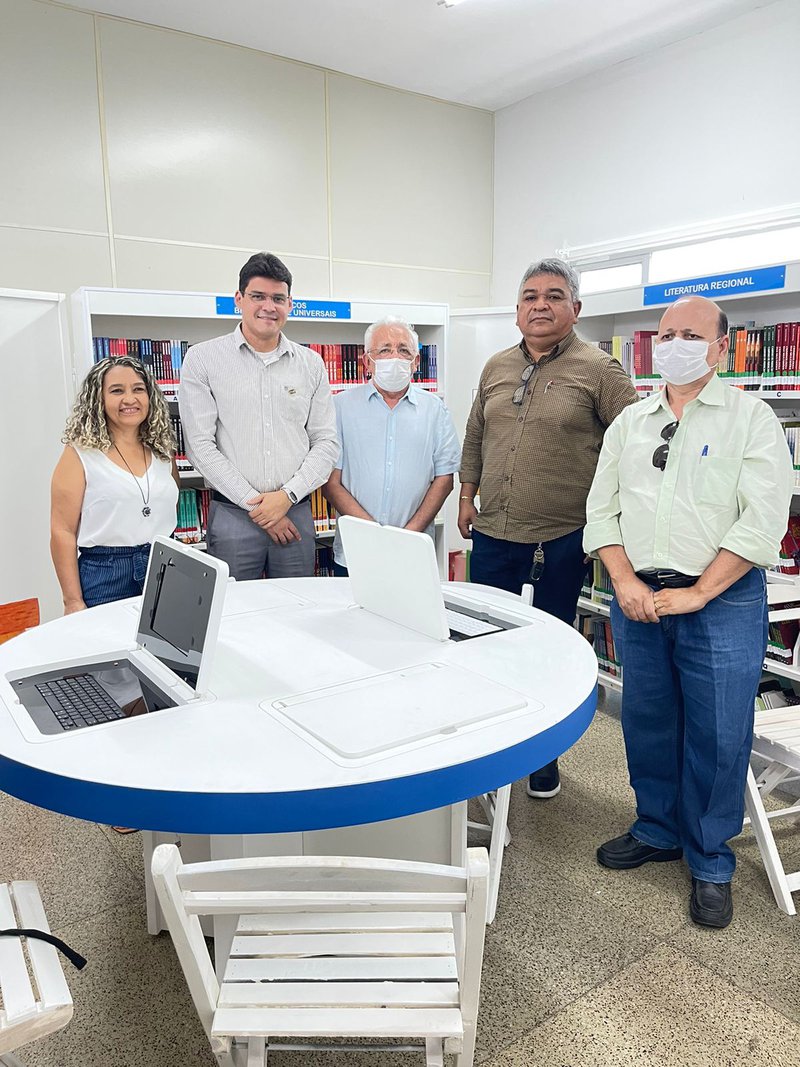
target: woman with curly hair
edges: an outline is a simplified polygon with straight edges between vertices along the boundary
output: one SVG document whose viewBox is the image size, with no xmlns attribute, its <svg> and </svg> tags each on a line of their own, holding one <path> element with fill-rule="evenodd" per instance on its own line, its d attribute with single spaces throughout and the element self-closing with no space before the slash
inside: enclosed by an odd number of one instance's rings
<svg viewBox="0 0 800 1067">
<path fill-rule="evenodd" d="M 87 375 L 66 426 L 62 440 L 66 446 L 53 474 L 51 500 L 51 553 L 63 596 L 65 615 L 102 603 L 138 595 L 142 592 L 152 539 L 157 535 L 169 536 L 175 528 L 179 478 L 174 459 L 175 441 L 165 400 L 150 371 L 136 358 L 126 356 L 100 360 Z"/>
</svg>

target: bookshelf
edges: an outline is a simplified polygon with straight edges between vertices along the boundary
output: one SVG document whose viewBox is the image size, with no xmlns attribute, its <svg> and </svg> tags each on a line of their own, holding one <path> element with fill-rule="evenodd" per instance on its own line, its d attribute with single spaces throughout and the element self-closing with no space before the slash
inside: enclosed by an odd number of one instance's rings
<svg viewBox="0 0 800 1067">
<path fill-rule="evenodd" d="M 240 316 L 218 309 L 218 298 L 224 294 L 156 291 L 83 287 L 71 296 L 73 340 L 72 382 L 74 392 L 95 360 L 94 342 L 96 338 L 172 340 L 171 363 L 180 361 L 174 339 L 192 344 L 232 331 Z M 337 302 L 337 311 L 349 308 L 349 318 L 322 318 L 292 314 L 283 332 L 293 341 L 313 347 L 326 365 L 333 393 L 359 385 L 358 361 L 366 327 L 372 322 L 387 315 L 400 316 L 416 329 L 422 347 L 420 371 L 427 371 L 427 380 L 419 380 L 418 385 L 444 395 L 449 308 L 446 304 L 370 301 Z M 331 520 L 321 499 L 313 506 L 318 544 L 318 573 L 327 574 L 329 548 L 332 538 Z M 179 456 L 182 488 L 198 491 L 198 512 L 202 512 L 203 479 Z M 444 515 L 439 516 L 435 528 L 436 551 L 441 574 L 445 575 L 447 542 Z M 177 395 L 178 381 L 172 386 L 162 386 L 177 419 Z M 201 520 L 201 535 L 206 533 Z"/>
</svg>

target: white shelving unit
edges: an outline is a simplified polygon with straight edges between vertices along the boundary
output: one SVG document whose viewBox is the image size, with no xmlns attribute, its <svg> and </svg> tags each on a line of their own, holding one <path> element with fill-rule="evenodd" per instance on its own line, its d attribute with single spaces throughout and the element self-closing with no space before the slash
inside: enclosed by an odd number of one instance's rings
<svg viewBox="0 0 800 1067">
<path fill-rule="evenodd" d="M 93 337 L 182 339 L 192 344 L 212 338 L 233 330 L 240 317 L 234 314 L 218 314 L 217 297 L 231 294 L 172 292 L 84 287 L 71 296 L 73 341 L 72 382 L 74 392 L 93 363 Z M 444 390 L 449 313 L 448 305 L 432 303 L 399 303 L 380 301 L 350 301 L 350 319 L 327 319 L 293 316 L 287 322 L 284 333 L 297 343 L 363 344 L 365 327 L 386 315 L 400 316 L 415 327 L 421 344 L 436 344 L 438 391 L 443 396 Z M 436 550 L 441 574 L 446 575 L 447 539 L 443 518 L 436 526 Z M 182 472 L 181 479 L 189 486 L 198 483 L 198 476 L 192 472 Z"/>
</svg>

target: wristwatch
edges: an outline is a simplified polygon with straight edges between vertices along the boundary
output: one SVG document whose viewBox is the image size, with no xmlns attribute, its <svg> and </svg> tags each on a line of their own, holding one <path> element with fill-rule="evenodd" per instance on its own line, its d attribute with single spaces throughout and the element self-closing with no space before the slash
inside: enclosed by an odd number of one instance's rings
<svg viewBox="0 0 800 1067">
<path fill-rule="evenodd" d="M 299 503 L 298 498 L 296 494 L 291 490 L 285 486 L 282 486 L 281 489 L 288 497 L 292 505 Z"/>
</svg>

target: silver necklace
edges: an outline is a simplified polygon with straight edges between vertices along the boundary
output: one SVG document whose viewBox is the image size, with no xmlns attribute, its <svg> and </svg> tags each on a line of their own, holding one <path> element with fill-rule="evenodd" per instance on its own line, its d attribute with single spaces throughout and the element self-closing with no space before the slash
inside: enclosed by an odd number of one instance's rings
<svg viewBox="0 0 800 1067">
<path fill-rule="evenodd" d="M 139 480 L 135 475 L 129 465 L 124 456 L 114 442 L 114 447 L 126 467 L 133 477 L 143 501 L 142 514 L 145 518 L 151 516 L 151 509 L 149 506 L 150 493 L 149 472 L 149 467 L 146 460 L 146 453 L 143 444 L 142 446 L 143 456 L 146 466 L 145 472 L 147 488 L 147 496 L 143 493 Z"/>
</svg>

